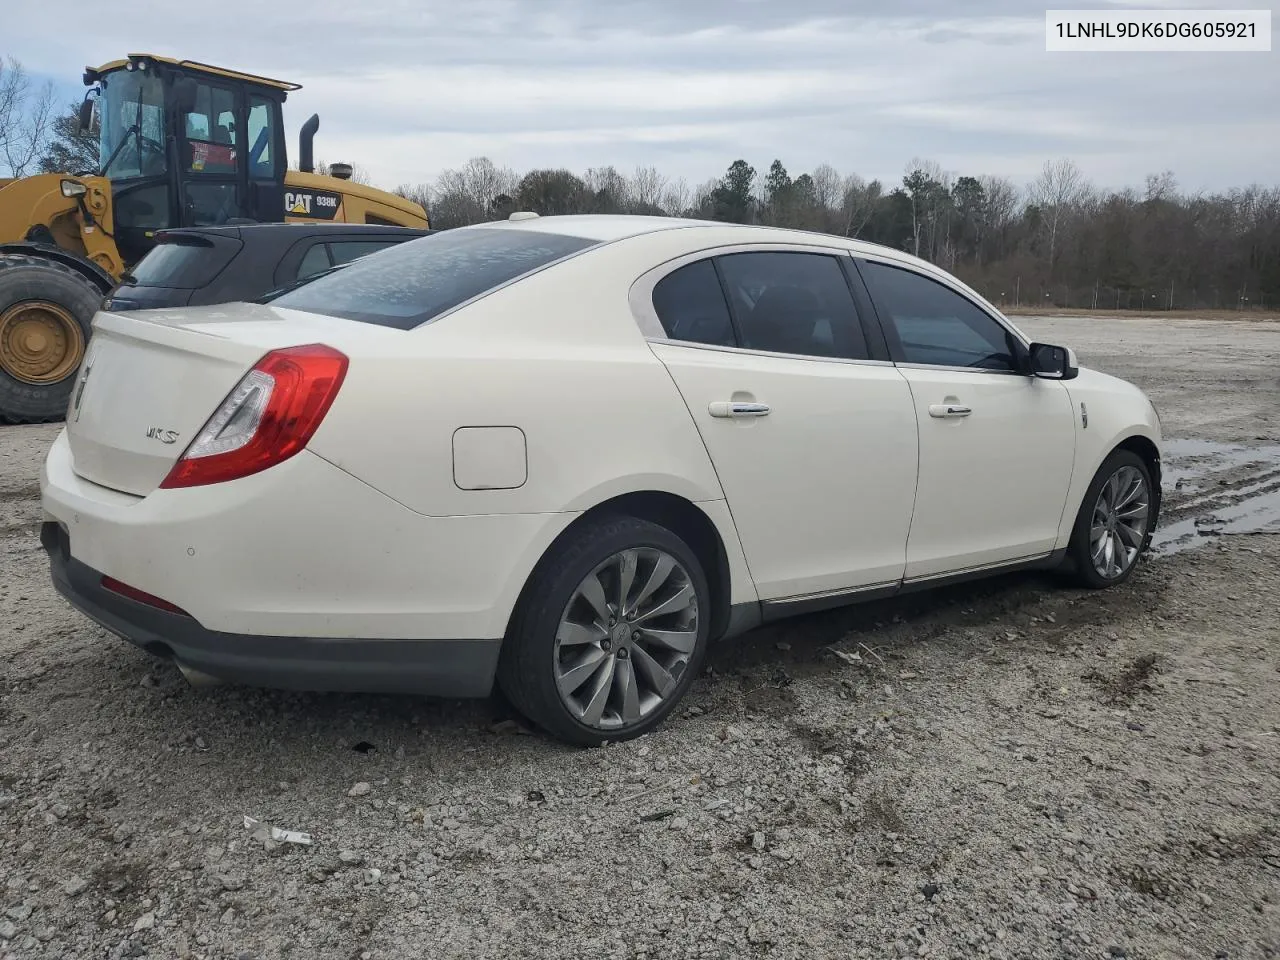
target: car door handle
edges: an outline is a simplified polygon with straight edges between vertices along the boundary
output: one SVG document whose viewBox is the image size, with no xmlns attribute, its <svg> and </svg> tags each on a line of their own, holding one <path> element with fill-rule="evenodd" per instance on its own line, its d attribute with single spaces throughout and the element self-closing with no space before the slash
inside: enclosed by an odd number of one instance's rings
<svg viewBox="0 0 1280 960">
<path fill-rule="evenodd" d="M 709 412 L 712 417 L 721 418 L 743 418 L 767 416 L 772 410 L 768 404 L 753 402 L 729 401 L 718 401 L 709 404 Z"/>
<path fill-rule="evenodd" d="M 929 411 L 930 416 L 934 418 L 959 418 L 969 416 L 972 412 L 971 407 L 958 404 L 942 403 L 944 404 L 930 404 Z"/>
</svg>

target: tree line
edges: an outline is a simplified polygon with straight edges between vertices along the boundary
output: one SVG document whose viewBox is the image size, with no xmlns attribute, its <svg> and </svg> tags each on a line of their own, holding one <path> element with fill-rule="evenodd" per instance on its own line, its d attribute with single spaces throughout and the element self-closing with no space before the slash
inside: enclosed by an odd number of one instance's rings
<svg viewBox="0 0 1280 960">
<path fill-rule="evenodd" d="M 946 171 L 937 162 L 913 158 L 897 183 L 865 178 L 825 164 L 794 176 L 775 158 L 763 174 L 745 160 L 734 160 L 722 175 L 695 186 L 645 165 L 625 174 L 612 166 L 591 168 L 580 174 L 561 168 L 538 168 L 522 173 L 479 156 L 429 182 L 396 186 L 395 192 L 423 204 L 435 227 L 445 229 L 505 218 L 518 209 L 542 214 L 614 213 L 688 217 L 825 232 L 886 245 L 922 257 L 956 274 L 995 302 L 1010 306 L 1046 306 L 1094 309 L 1275 309 L 1280 306 L 1280 187 L 1255 185 L 1211 193 L 1182 191 L 1171 171 L 1149 175 L 1142 186 L 1108 190 L 1092 185 L 1071 159 L 1049 160 L 1035 179 L 1024 187 L 1005 177 Z M 98 168 L 97 131 L 78 131 L 77 103 L 58 109 L 51 86 L 37 87 L 17 62 L 0 60 L 0 173 L 79 172 Z M 368 172 L 356 164 L 354 180 L 369 183 Z"/>
<path fill-rule="evenodd" d="M 565 169 L 535 169 L 521 175 L 482 156 L 441 174 L 434 182 L 399 186 L 395 192 L 424 204 L 438 229 L 502 219 L 518 209 L 542 214 L 613 213 L 679 216 L 825 232 L 885 245 L 927 259 L 960 277 L 995 302 L 1010 306 L 1045 306 L 1093 309 L 1274 309 L 1280 306 L 1280 187 L 1251 186 L 1213 193 L 1181 192 L 1171 171 L 1149 175 L 1142 186 L 1106 191 L 1090 183 L 1073 160 L 1051 160 L 1026 187 L 1004 177 L 951 173 L 932 160 L 913 159 L 897 184 L 842 173 L 827 163 L 794 177 L 776 158 L 762 176 L 747 160 L 735 160 L 722 176 L 694 187 L 645 165 L 626 175 L 610 166 L 588 169 L 582 176 Z"/>
</svg>

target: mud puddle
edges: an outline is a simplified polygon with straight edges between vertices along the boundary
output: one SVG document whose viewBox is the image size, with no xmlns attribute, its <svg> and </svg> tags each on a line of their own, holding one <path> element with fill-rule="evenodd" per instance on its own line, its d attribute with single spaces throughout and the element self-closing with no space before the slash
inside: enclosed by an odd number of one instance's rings
<svg viewBox="0 0 1280 960">
<path fill-rule="evenodd" d="M 1198 439 L 1171 439 L 1164 443 L 1163 507 L 1161 523 L 1152 540 L 1151 551 L 1157 555 L 1168 555 L 1199 546 L 1218 536 L 1275 532 L 1280 534 L 1280 445 L 1270 443 L 1257 445 L 1230 444 Z"/>
</svg>

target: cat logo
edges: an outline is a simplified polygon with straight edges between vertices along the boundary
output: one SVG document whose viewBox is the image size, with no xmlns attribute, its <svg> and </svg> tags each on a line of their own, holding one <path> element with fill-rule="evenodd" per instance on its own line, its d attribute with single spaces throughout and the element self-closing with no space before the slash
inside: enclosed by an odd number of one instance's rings
<svg viewBox="0 0 1280 960">
<path fill-rule="evenodd" d="M 295 215 L 306 216 L 311 214 L 312 195 L 308 194 L 290 192 L 286 192 L 285 197 L 285 203 L 288 214 Z"/>
</svg>

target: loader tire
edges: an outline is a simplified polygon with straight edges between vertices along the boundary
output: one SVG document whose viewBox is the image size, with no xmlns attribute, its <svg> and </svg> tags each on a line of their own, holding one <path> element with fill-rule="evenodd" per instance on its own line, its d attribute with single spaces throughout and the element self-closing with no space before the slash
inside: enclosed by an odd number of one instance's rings
<svg viewBox="0 0 1280 960">
<path fill-rule="evenodd" d="M 9 254 L 0 256 L 0 422 L 21 423 L 58 422 L 64 417 L 75 378 L 89 341 L 92 320 L 105 295 L 99 286 L 66 265 L 36 256 Z"/>
</svg>

